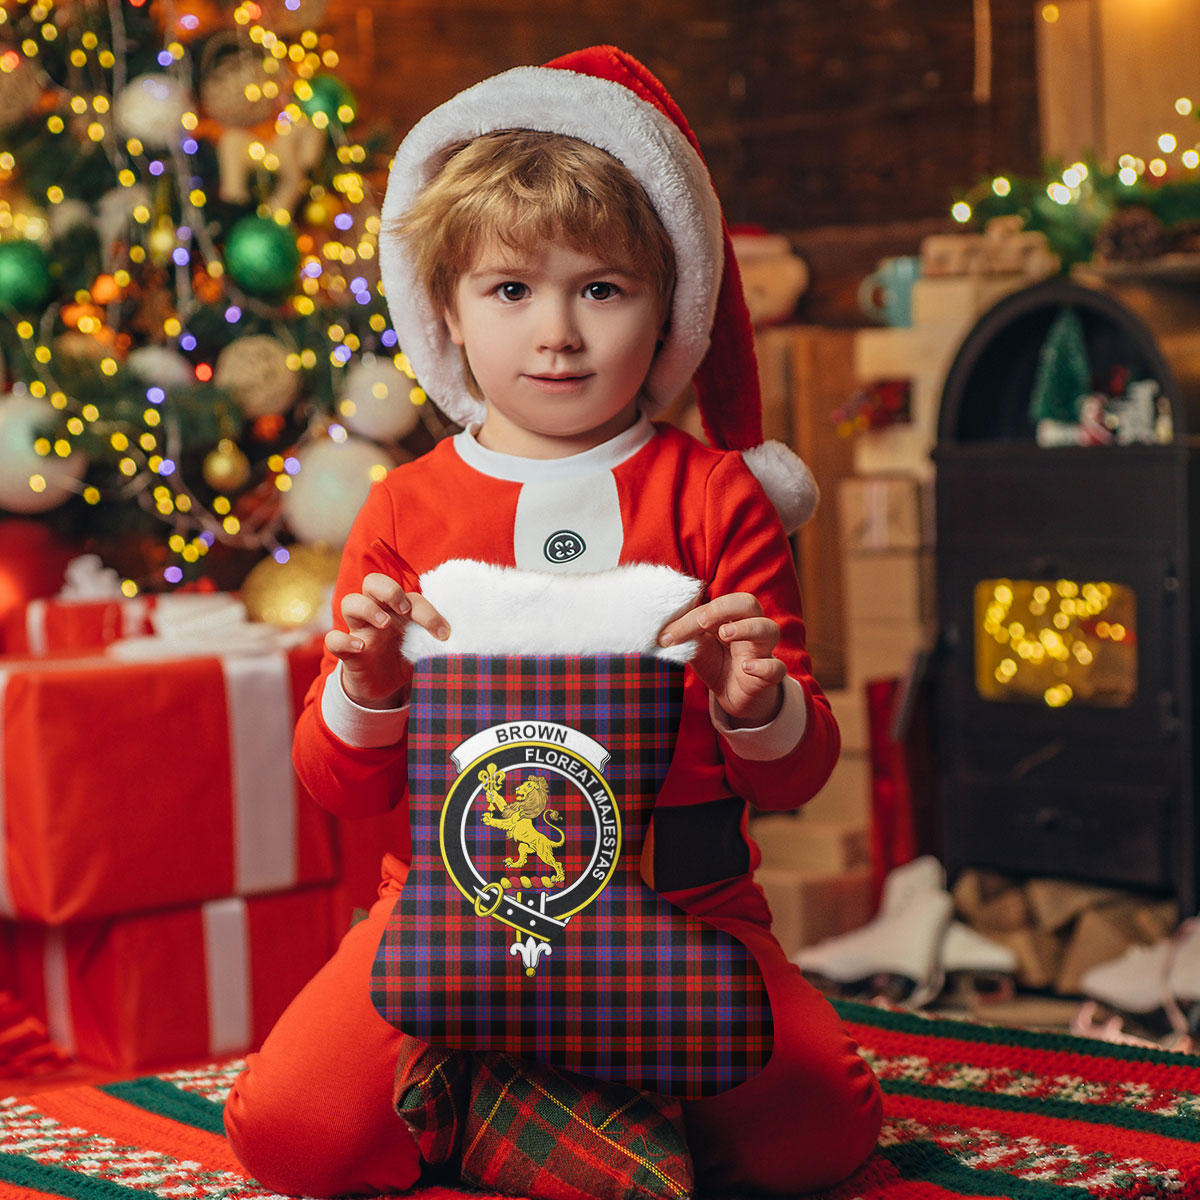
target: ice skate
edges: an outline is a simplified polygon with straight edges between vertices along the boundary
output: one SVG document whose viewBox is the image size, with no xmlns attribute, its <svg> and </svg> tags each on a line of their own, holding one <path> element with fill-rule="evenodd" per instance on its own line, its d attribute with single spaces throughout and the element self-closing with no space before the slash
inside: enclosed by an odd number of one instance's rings
<svg viewBox="0 0 1200 1200">
<path fill-rule="evenodd" d="M 1190 1045 L 1200 1024 L 1200 921 L 1194 919 L 1183 922 L 1172 936 L 1150 945 L 1132 945 L 1120 956 L 1090 968 L 1082 977 L 1079 985 L 1086 998 L 1079 1020 L 1087 1019 L 1103 1031 L 1112 1028 L 1113 1018 L 1121 1031 L 1131 1026 L 1139 1035 L 1166 1036 L 1177 1049 L 1183 1041 Z M 1097 1003 L 1108 1013 L 1109 1021 L 1096 1021 Z"/>
<path fill-rule="evenodd" d="M 861 928 L 802 949 L 793 958 L 806 977 L 828 994 L 878 994 L 916 1008 L 929 1003 L 941 990 L 944 980 L 940 951 L 953 911 L 953 900 L 944 887 L 945 877 L 940 862 L 928 855 L 893 870 L 884 881 L 879 915 Z"/>
<path fill-rule="evenodd" d="M 1011 998 L 1015 990 L 1016 955 L 1009 947 L 976 931 L 965 923 L 955 920 L 948 925 L 941 949 L 941 967 L 948 984 L 953 984 L 956 989 L 982 1002 L 996 1003 Z"/>
</svg>

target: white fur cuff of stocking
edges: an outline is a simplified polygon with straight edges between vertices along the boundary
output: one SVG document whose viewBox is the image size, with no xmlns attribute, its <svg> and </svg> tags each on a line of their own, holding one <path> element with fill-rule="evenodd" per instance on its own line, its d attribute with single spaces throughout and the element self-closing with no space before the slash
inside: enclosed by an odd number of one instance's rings
<svg viewBox="0 0 1200 1200">
<path fill-rule="evenodd" d="M 465 560 L 448 560 L 421 577 L 422 594 L 450 625 L 450 637 L 442 642 L 414 623 L 407 625 L 401 651 L 410 662 L 445 655 L 531 656 L 536 655 L 647 655 L 681 663 L 689 661 L 696 647 L 692 641 L 661 648 L 656 641 L 663 626 L 697 604 L 703 587 L 700 581 L 668 567 L 654 564 L 635 564 L 602 572 L 574 575 L 549 574 Z"/>
</svg>

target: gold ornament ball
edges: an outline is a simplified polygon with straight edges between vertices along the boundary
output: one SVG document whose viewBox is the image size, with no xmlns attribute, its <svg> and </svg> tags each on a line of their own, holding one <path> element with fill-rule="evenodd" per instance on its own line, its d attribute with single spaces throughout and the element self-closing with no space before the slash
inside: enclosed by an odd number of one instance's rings
<svg viewBox="0 0 1200 1200">
<path fill-rule="evenodd" d="M 169 262 L 178 242 L 174 226 L 168 218 L 160 221 L 148 235 L 147 244 L 151 260 L 155 266 L 164 266 Z"/>
<path fill-rule="evenodd" d="M 340 551 L 321 545 L 296 545 L 290 548 L 288 562 L 280 563 L 271 556 L 257 564 L 242 583 L 241 596 L 250 619 L 286 628 L 298 628 L 312 625 L 322 617 L 327 604 L 327 598 L 336 580 L 340 557 Z"/>
<path fill-rule="evenodd" d="M 309 201 L 303 211 L 304 223 L 313 228 L 324 228 L 331 222 L 333 214 L 329 202 L 323 198 L 317 198 Z"/>
<path fill-rule="evenodd" d="M 288 350 L 278 339 L 266 334 L 254 334 L 238 338 L 224 347 L 217 358 L 214 379 L 215 385 L 229 390 L 244 413 L 252 419 L 266 415 L 282 414 L 288 411 L 301 391 L 301 376 L 289 366 Z"/>
<path fill-rule="evenodd" d="M 216 491 L 227 492 L 240 490 L 249 481 L 251 474 L 251 465 L 249 459 L 231 439 L 223 438 L 205 458 L 202 465 L 202 474 L 206 483 Z"/>
</svg>

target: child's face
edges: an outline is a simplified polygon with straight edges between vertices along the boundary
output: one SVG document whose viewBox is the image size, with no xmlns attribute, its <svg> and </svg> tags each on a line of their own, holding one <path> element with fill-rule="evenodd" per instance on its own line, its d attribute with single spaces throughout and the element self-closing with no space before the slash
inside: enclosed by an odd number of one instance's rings
<svg viewBox="0 0 1200 1200">
<path fill-rule="evenodd" d="M 645 280 L 561 242 L 549 242 L 530 255 L 520 255 L 497 244 L 486 245 L 456 286 L 454 311 L 444 315 L 453 342 L 463 347 L 488 411 L 478 439 L 488 448 L 526 457 L 559 457 L 596 446 L 631 425 L 636 417 L 637 397 L 655 355 L 662 325 L 657 298 Z"/>
</svg>

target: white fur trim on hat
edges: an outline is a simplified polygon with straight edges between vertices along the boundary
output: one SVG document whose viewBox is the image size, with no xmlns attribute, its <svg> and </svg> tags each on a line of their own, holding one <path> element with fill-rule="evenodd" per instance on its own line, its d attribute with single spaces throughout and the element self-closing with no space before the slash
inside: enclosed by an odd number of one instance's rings
<svg viewBox="0 0 1200 1200">
<path fill-rule="evenodd" d="M 414 127 L 402 143 L 392 164 L 382 215 L 384 233 L 380 247 L 380 269 L 394 329 L 419 381 L 443 412 L 462 425 L 485 418 L 484 408 L 467 390 L 458 347 L 451 342 L 440 313 L 436 313 L 414 272 L 408 250 L 387 232 L 388 223 L 403 215 L 430 181 L 442 150 L 450 144 L 503 129 L 520 128 L 569 135 L 603 149 L 621 161 L 645 190 L 674 245 L 677 276 L 669 335 L 654 361 L 646 385 L 652 415 L 679 397 L 707 351 L 723 266 L 724 248 L 720 206 L 703 162 L 682 131 L 664 113 L 626 87 L 606 79 L 558 68 L 519 67 L 485 80 L 434 109 Z"/>
<path fill-rule="evenodd" d="M 573 575 L 557 575 L 458 559 L 444 562 L 421 577 L 421 593 L 447 619 L 451 632 L 447 641 L 440 641 L 411 621 L 403 634 L 402 653 L 409 661 L 454 654 L 524 655 L 567 654 L 577 655 L 640 654 L 680 662 L 689 661 L 696 649 L 694 641 L 659 648 L 656 639 L 665 624 L 697 604 L 702 590 L 701 581 L 659 564 L 634 564 L 605 571 Z"/>
</svg>

